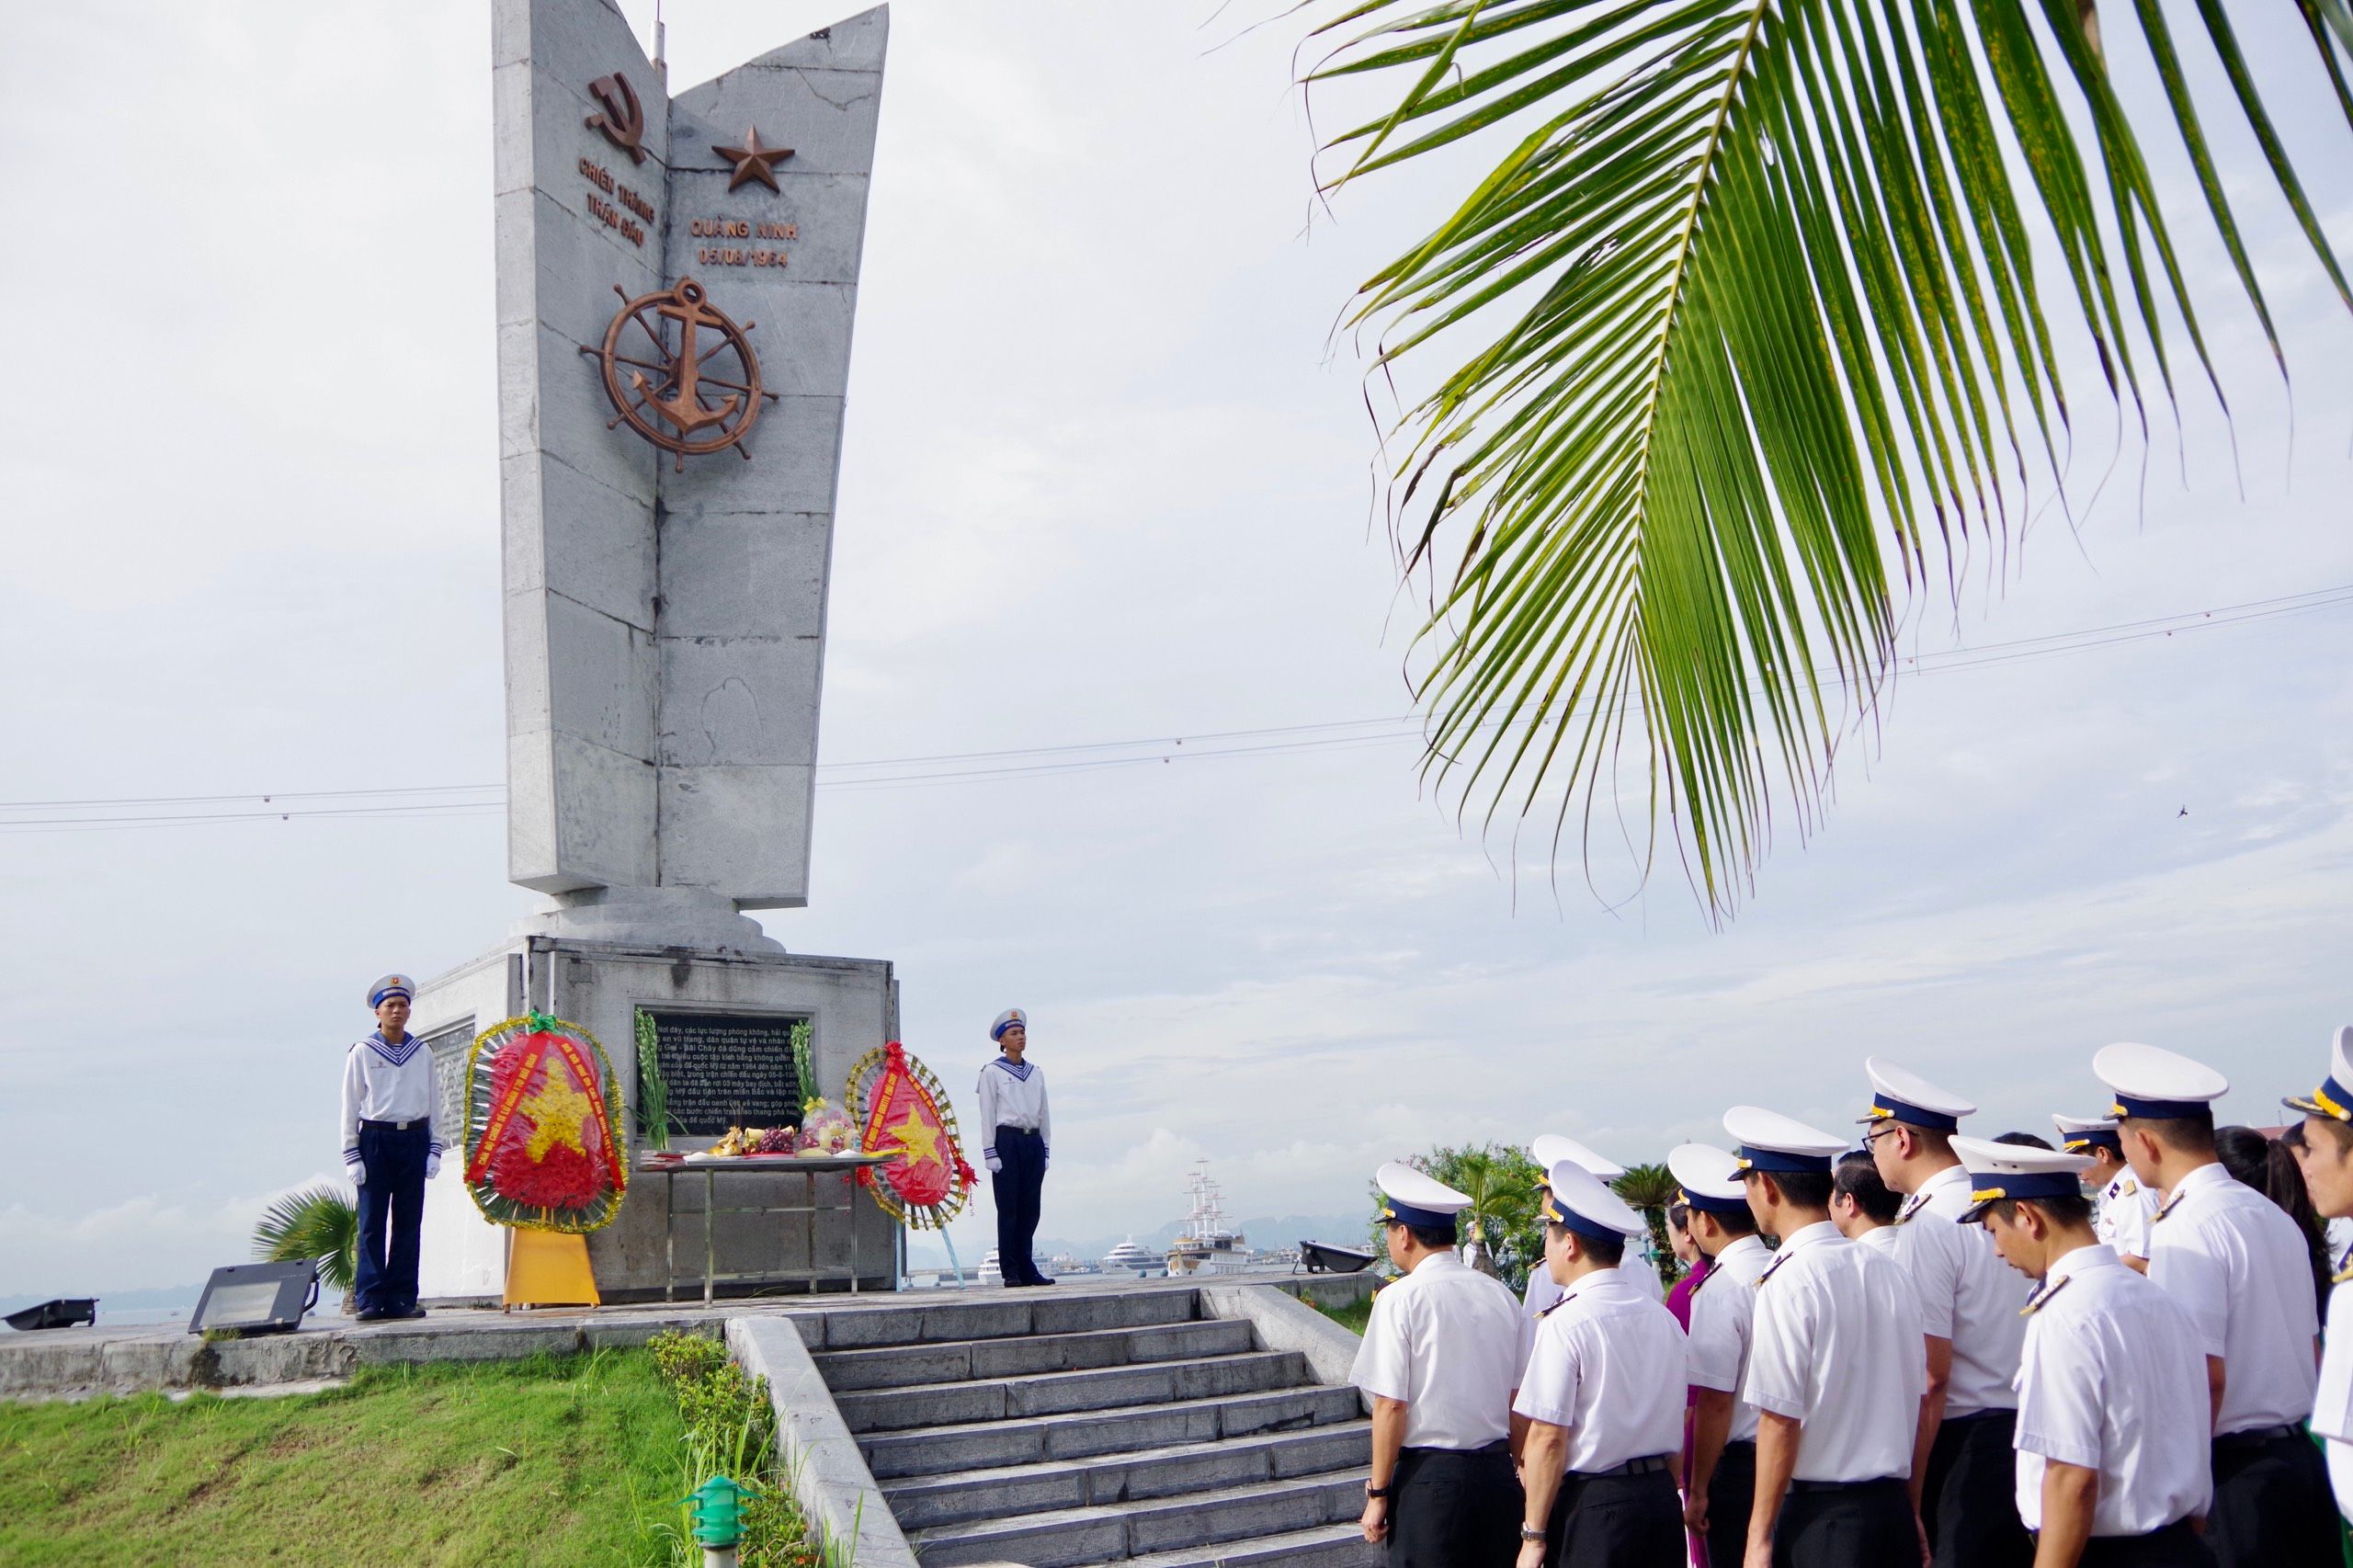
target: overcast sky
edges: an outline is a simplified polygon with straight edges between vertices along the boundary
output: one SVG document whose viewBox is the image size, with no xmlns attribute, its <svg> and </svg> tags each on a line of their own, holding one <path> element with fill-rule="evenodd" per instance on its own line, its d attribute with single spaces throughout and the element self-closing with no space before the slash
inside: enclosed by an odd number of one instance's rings
<svg viewBox="0 0 2353 1568">
<path fill-rule="evenodd" d="M 1553 894 L 1542 851 L 1465 827 L 1418 788 L 1411 740 L 818 795 L 811 907 L 763 917 L 790 949 L 895 960 L 908 1043 L 966 1096 L 995 1012 L 1022 1005 L 1055 1093 L 1046 1233 L 1144 1232 L 1179 1215 L 1188 1165 L 1208 1157 L 1238 1214 L 1350 1212 L 1374 1164 L 1438 1143 L 1569 1131 L 1623 1159 L 1654 1158 L 1745 1099 L 1838 1126 L 1862 1106 L 1861 1057 L 1880 1051 L 1980 1100 L 1987 1132 L 2099 1106 L 2087 1059 L 2106 1040 L 2140 1038 L 2208 1057 L 2233 1078 L 2225 1117 L 2263 1123 L 2322 1070 L 2327 1030 L 2353 1017 L 2353 605 L 1902 679 L 1880 725 L 1850 745 L 1824 832 L 1778 843 L 1737 922 L 1713 932 L 1677 877 L 1606 910 L 1570 865 Z M 0 142 L 13 229 L 0 449 L 10 523 L 0 562 L 0 798 L 18 802 L 498 783 L 502 769 L 487 15 L 475 0 L 386 7 L 92 4 L 22 11 L 0 63 Z M 1372 497 L 1361 362 L 1329 329 L 1355 282 L 1429 223 L 1461 168 L 1378 181 L 1314 215 L 1288 22 L 1245 36 L 1213 6 L 904 0 L 894 9 L 839 499 L 823 744 L 827 764 L 1400 716 L 1403 612 Z M 498 812 L 30 832 L 5 824 L 97 812 L 0 812 L 0 1294 L 175 1286 L 239 1256 L 263 1200 L 335 1165 L 336 1076 L 371 975 L 435 972 L 494 944 L 530 898 L 506 885 Z M 2353 585 L 2353 331 L 2274 203 L 2250 199 L 2249 225 L 2290 354 L 2291 407 L 2246 311 L 2219 304 L 2207 324 L 2234 403 L 2243 495 L 2210 398 L 2191 394 L 2186 482 L 2166 423 L 2142 501 L 2131 456 L 2075 530 L 2047 515 L 2023 547 L 1915 603 L 1907 652 L 1984 647 Z M 671 80 L 683 86 L 839 15 L 824 5 L 676 0 Z M 2337 244 L 2353 245 L 2353 156 L 2315 131 L 2326 86 L 2315 71 L 2290 127 Z M 2079 384 L 2079 492 L 2107 463 L 2115 418 Z M 2217 123 L 2225 164 L 2259 197 L 2248 138 Z M 2184 222 L 2192 277 L 2223 277 L 2220 248 Z M 2248 20 L 2256 59 L 2309 49 Z M 2168 193 L 2188 195 L 2175 150 L 2156 148 Z"/>
</svg>

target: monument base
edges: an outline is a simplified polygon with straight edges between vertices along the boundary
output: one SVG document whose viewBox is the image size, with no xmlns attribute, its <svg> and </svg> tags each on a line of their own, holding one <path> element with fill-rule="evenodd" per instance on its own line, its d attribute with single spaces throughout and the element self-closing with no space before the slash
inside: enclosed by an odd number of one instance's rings
<svg viewBox="0 0 2353 1568">
<path fill-rule="evenodd" d="M 641 1012 L 785 1025 L 808 1020 L 816 1083 L 800 1089 L 838 1104 L 853 1062 L 897 1036 L 898 989 L 891 962 L 786 953 L 743 915 L 756 949 L 692 901 L 660 893 L 566 903 L 534 918 L 517 937 L 423 986 L 414 1003 L 412 1028 L 433 1049 L 440 1089 L 440 1119 L 450 1150 L 440 1178 L 427 1185 L 419 1287 L 428 1301 L 496 1301 L 506 1294 L 507 1232 L 482 1216 L 463 1183 L 464 1073 L 474 1035 L 501 1020 L 538 1009 L 582 1026 L 604 1046 L 619 1084 L 632 1164 L 647 1146 L 638 1121 L 637 1015 Z M 738 1278 L 720 1293 L 895 1289 L 899 1242 L 895 1221 L 863 1195 L 850 1209 L 822 1211 L 815 1220 L 713 1211 L 710 1269 Z M 664 1181 L 633 1181 L 613 1222 L 585 1238 L 603 1300 L 621 1302 L 700 1296 L 706 1259 L 698 1183 L 680 1183 L 665 1225 Z M 771 1176 L 733 1176 L 727 1205 L 801 1205 L 801 1177 L 787 1168 Z M 737 937 L 733 943 L 642 940 L 648 918 L 669 904 L 699 936 Z M 541 922 L 572 931 L 630 929 L 641 939 L 609 940 L 530 930 Z M 714 1136 L 671 1134 L 670 1148 L 688 1152 L 710 1146 Z"/>
</svg>

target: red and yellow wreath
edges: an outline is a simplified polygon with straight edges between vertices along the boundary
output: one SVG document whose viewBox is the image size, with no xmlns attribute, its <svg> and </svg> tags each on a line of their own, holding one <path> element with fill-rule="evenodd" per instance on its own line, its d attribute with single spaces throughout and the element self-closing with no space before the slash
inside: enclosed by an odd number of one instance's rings
<svg viewBox="0 0 2353 1568">
<path fill-rule="evenodd" d="M 610 1062 L 596 1039 L 578 1026 L 541 1014 L 531 1014 L 495 1024 L 477 1037 L 469 1059 L 466 1182 L 482 1213 L 497 1224 L 581 1233 L 600 1228 L 615 1215 L 627 1185 L 627 1162 L 619 1132 L 621 1111 Z"/>
</svg>

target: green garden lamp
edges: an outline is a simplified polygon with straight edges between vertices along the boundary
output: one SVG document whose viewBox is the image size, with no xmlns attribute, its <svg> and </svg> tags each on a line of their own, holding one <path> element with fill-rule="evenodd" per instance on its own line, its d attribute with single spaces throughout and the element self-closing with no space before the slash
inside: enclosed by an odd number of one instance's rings
<svg viewBox="0 0 2353 1568">
<path fill-rule="evenodd" d="M 724 1474 L 715 1474 L 696 1489 L 687 1501 L 691 1507 L 696 1542 L 709 1551 L 731 1551 L 742 1540 L 741 1512 L 743 1500 L 753 1492 Z"/>
</svg>

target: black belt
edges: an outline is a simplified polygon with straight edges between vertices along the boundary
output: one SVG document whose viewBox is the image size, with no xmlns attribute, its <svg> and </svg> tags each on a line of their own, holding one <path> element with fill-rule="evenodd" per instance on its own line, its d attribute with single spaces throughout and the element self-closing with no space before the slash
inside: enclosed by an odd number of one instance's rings
<svg viewBox="0 0 2353 1568">
<path fill-rule="evenodd" d="M 418 1118 L 404 1121 L 390 1121 L 362 1119 L 360 1125 L 363 1129 L 380 1131 L 403 1131 L 428 1127 L 430 1118 Z"/>
<path fill-rule="evenodd" d="M 1818 1494 L 1850 1491 L 1893 1483 L 1902 1485 L 1903 1478 L 1889 1476 L 1859 1481 L 1792 1480 L 1790 1483 L 1790 1493 Z"/>
<path fill-rule="evenodd" d="M 1400 1452 L 1406 1454 L 1472 1454 L 1483 1455 L 1509 1452 L 1510 1445 L 1507 1438 L 1495 1440 L 1472 1449 L 1453 1449 L 1430 1446 L 1406 1446 Z"/>
<path fill-rule="evenodd" d="M 1565 1478 L 1574 1481 L 1584 1481 L 1652 1473 L 1669 1470 L 1669 1460 L 1665 1455 L 1655 1455 L 1632 1459 L 1614 1467 L 1593 1471 L 1568 1471 Z"/>
<path fill-rule="evenodd" d="M 2288 1438 L 2301 1438 L 2304 1429 L 2297 1424 L 2282 1424 L 2216 1435 L 2212 1440 L 2214 1447 L 2252 1448 Z"/>
</svg>

